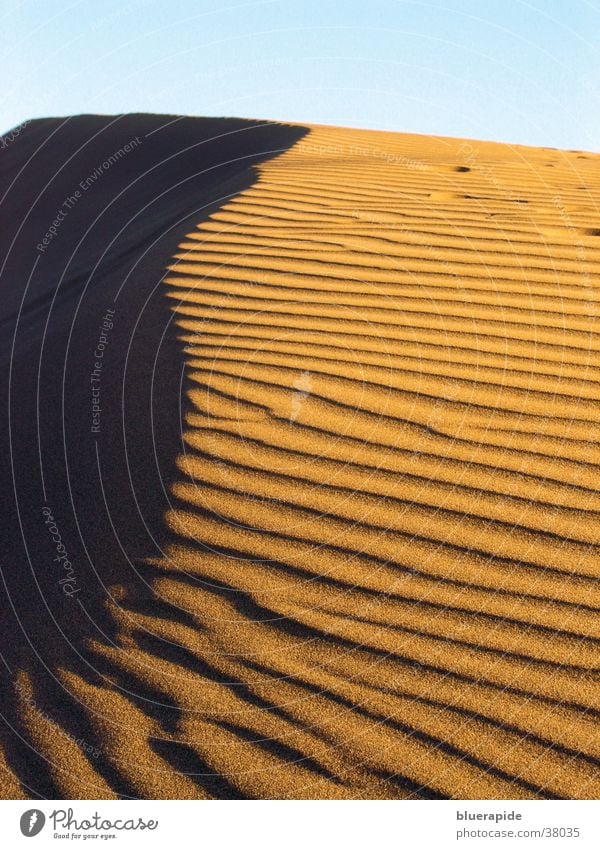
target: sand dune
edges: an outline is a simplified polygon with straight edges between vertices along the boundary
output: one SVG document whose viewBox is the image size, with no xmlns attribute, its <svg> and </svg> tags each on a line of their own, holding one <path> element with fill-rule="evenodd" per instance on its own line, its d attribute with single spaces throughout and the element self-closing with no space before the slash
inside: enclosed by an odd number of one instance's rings
<svg viewBox="0 0 600 849">
<path fill-rule="evenodd" d="M 88 450 L 101 482 L 82 480 L 82 458 L 70 501 L 89 524 L 70 538 L 97 566 L 77 602 L 86 616 L 73 624 L 65 653 L 61 632 L 43 631 L 54 648 L 42 665 L 27 660 L 41 634 L 8 662 L 13 684 L 4 733 L 2 795 L 174 798 L 596 798 L 600 797 L 599 556 L 598 438 L 600 434 L 598 157 L 585 153 L 323 127 L 289 128 L 290 136 L 246 150 L 248 133 L 236 125 L 227 162 L 254 155 L 235 171 L 179 195 L 171 230 L 154 215 L 151 263 L 135 273 L 150 275 L 160 320 L 145 326 L 143 297 L 129 307 L 139 375 L 152 373 L 148 393 L 128 377 L 130 336 L 121 335 L 122 356 L 110 379 L 126 389 L 107 398 L 124 450 L 112 457 L 104 435 Z M 108 537 L 93 528 L 106 512 L 121 552 L 105 553 Z M 129 529 L 124 491 L 134 502 L 146 530 Z M 126 278 L 124 252 L 117 255 L 110 280 Z M 34 753 L 45 762 L 43 781 L 30 779 Z M 145 228 L 144 205 L 136 194 L 133 204 Z M 174 396 L 154 420 L 161 394 Z M 180 439 L 163 437 L 169 427 L 180 431 Z M 87 752 L 76 733 L 99 752 Z"/>
</svg>

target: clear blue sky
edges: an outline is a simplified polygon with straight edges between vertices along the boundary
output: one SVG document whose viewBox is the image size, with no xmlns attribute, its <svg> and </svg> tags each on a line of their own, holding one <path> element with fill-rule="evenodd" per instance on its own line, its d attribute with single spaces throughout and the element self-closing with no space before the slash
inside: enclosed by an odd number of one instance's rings
<svg viewBox="0 0 600 849">
<path fill-rule="evenodd" d="M 2 132 L 30 117 L 90 112 L 107 114 L 137 111 L 197 115 L 222 115 L 320 123 L 593 150 L 600 150 L 600 0 L 365 0 L 119 0 L 4 0 L 0 11 L 3 67 Z"/>
</svg>

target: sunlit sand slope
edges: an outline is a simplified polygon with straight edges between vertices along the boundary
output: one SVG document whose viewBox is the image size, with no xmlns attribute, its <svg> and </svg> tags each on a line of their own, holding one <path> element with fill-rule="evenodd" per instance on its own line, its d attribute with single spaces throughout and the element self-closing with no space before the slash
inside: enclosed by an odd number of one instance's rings
<svg viewBox="0 0 600 849">
<path fill-rule="evenodd" d="M 600 433 L 600 344 L 596 322 L 600 247 L 597 156 L 392 134 L 315 128 L 284 155 L 259 167 L 259 180 L 182 241 L 166 281 L 190 376 L 192 410 L 183 423 L 185 443 L 167 522 L 180 539 L 157 564 L 165 571 L 158 592 L 193 615 L 189 627 L 161 628 L 173 656 L 158 665 L 148 660 L 147 675 L 184 712 L 176 733 L 241 794 L 282 797 L 445 796 L 460 798 L 600 797 L 600 691 L 597 672 L 600 631 L 598 440 Z M 141 659 L 124 651 L 120 663 L 138 665 Z M 179 662 L 195 673 L 182 680 Z"/>
<path fill-rule="evenodd" d="M 311 798 L 600 798 L 600 571 L 599 548 L 600 338 L 597 319 L 600 263 L 599 157 L 588 154 L 416 136 L 315 127 L 285 152 L 257 166 L 257 180 L 188 232 L 171 261 L 163 286 L 185 363 L 182 444 L 164 521 L 172 535 L 163 556 L 151 557 L 153 601 L 135 608 L 111 586 L 114 643 L 90 640 L 96 663 L 120 687 L 97 687 L 65 669 L 57 676 L 79 704 L 129 793 L 148 797 Z M 74 746 L 68 774 L 56 778 L 64 795 L 117 793 L 107 770 L 101 777 Z M 33 742 L 48 755 L 65 743 L 53 734 Z M 130 699 L 124 682 L 144 698 Z"/>
</svg>

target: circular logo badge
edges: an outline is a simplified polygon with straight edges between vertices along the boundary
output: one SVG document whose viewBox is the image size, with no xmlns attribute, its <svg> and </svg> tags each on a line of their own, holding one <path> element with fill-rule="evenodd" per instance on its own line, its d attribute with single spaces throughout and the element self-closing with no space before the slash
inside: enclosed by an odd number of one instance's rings
<svg viewBox="0 0 600 849">
<path fill-rule="evenodd" d="M 30 809 L 23 813 L 20 819 L 20 828 L 23 835 L 29 837 L 35 836 L 41 832 L 45 824 L 45 815 L 40 809 Z"/>
</svg>

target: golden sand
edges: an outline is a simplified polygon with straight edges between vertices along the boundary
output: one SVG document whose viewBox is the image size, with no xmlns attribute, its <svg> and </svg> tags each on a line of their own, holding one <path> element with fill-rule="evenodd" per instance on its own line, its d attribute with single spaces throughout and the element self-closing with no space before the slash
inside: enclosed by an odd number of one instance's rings
<svg viewBox="0 0 600 849">
<path fill-rule="evenodd" d="M 600 798 L 599 557 L 600 336 L 597 327 L 600 221 L 595 203 L 600 185 L 599 158 L 588 154 L 408 135 L 314 127 L 299 144 L 260 166 L 255 185 L 225 204 L 181 243 L 165 282 L 192 386 L 167 524 L 179 540 L 155 563 L 164 575 L 153 588 L 158 597 L 186 611 L 188 625 L 113 607 L 120 644 L 94 647 L 131 681 L 141 681 L 165 716 L 133 704 L 122 692 L 97 688 L 65 671 L 62 680 L 79 701 L 94 706 L 89 719 L 115 766 L 141 797 L 358 798 Z M 74 745 L 69 769 L 54 769 L 63 796 L 112 795 Z M 35 741 L 51 757 L 56 738 Z"/>
</svg>

